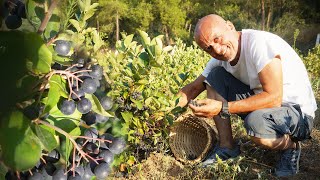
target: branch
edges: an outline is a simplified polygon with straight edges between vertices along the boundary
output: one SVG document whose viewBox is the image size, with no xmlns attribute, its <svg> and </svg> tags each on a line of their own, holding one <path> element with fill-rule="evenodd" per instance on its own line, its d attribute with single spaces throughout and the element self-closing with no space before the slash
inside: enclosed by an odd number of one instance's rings
<svg viewBox="0 0 320 180">
<path fill-rule="evenodd" d="M 39 119 L 37 119 L 33 121 L 36 123 L 42 124 L 48 127 L 53 129 L 63 135 L 68 139 L 70 140 L 73 145 L 80 154 L 80 156 L 84 158 L 88 163 L 90 161 L 86 158 L 88 158 L 92 160 L 96 163 L 98 164 L 98 162 L 93 158 L 84 152 L 78 145 L 73 138 L 75 138 L 60 128 L 50 124 L 50 123 L 47 122 Z"/>
<path fill-rule="evenodd" d="M 52 1 L 48 10 L 45 15 L 44 19 L 43 19 L 39 28 L 37 32 L 38 34 L 42 34 L 44 31 L 52 15 L 54 9 L 57 5 L 58 0 L 57 2 L 57 0 L 52 0 Z"/>
</svg>

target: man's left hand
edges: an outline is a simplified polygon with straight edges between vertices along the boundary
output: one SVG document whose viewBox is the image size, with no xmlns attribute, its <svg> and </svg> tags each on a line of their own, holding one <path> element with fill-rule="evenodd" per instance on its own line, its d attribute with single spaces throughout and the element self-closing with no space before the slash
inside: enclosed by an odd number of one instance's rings
<svg viewBox="0 0 320 180">
<path fill-rule="evenodd" d="M 211 118 L 219 114 L 222 108 L 222 103 L 223 102 L 212 99 L 206 99 L 202 100 L 199 100 L 195 102 L 200 106 L 196 106 L 190 103 L 188 105 L 192 110 L 195 115 L 197 116 Z"/>
</svg>

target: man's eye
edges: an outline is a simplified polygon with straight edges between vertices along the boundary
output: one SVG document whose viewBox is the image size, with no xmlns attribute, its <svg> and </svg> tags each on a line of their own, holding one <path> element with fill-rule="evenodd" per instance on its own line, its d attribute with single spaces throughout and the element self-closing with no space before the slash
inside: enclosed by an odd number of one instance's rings
<svg viewBox="0 0 320 180">
<path fill-rule="evenodd" d="M 212 47 L 211 45 L 207 47 L 206 50 L 209 51 L 213 48 Z"/>
<path fill-rule="evenodd" d="M 214 42 L 217 43 L 219 41 L 220 37 L 216 37 L 215 39 L 214 37 Z"/>
</svg>

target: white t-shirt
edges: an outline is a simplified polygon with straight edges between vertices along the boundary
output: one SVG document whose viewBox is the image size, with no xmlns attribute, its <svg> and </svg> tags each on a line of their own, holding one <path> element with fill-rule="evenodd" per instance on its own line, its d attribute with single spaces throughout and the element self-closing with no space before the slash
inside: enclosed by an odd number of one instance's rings
<svg viewBox="0 0 320 180">
<path fill-rule="evenodd" d="M 242 30 L 241 51 L 238 63 L 234 66 L 232 66 L 227 62 L 217 60 L 213 58 L 208 62 L 202 74 L 206 78 L 212 69 L 217 66 L 222 66 L 235 77 L 245 84 L 250 86 L 251 89 L 257 94 L 263 91 L 259 79 L 258 74 L 276 55 L 280 55 L 281 59 L 283 75 L 283 96 L 282 103 L 299 104 L 303 113 L 314 117 L 317 106 L 315 99 L 305 66 L 300 58 L 290 45 L 277 35 L 268 32 L 248 29 Z"/>
</svg>

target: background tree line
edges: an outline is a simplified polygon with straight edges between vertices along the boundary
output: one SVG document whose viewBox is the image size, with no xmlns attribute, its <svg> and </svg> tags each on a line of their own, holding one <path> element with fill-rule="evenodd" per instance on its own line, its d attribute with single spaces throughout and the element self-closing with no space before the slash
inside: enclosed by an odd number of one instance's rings
<svg viewBox="0 0 320 180">
<path fill-rule="evenodd" d="M 176 37 L 180 38 L 188 43 L 192 43 L 194 27 L 198 19 L 208 14 L 215 13 L 234 23 L 238 30 L 249 28 L 264 30 L 273 32 L 279 35 L 293 45 L 295 29 L 299 29 L 300 33 L 295 45 L 304 52 L 314 46 L 317 33 L 320 33 L 320 1 L 316 0 L 261 0 L 257 1 L 247 0 L 95 0 L 100 6 L 96 20 L 96 24 L 100 32 L 104 33 L 110 47 L 114 46 L 116 40 L 120 40 L 119 34 L 123 32 L 130 34 L 136 33 L 138 29 L 148 32 L 152 37 L 161 34 L 165 35 L 165 42 L 168 44 L 174 44 Z"/>
</svg>

